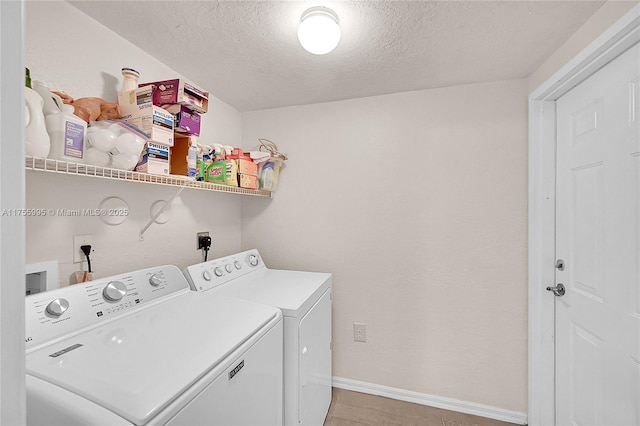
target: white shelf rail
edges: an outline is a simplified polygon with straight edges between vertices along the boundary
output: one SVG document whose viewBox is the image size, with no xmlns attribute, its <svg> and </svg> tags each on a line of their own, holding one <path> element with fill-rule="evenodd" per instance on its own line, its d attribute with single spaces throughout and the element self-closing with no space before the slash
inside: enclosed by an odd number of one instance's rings
<svg viewBox="0 0 640 426">
<path fill-rule="evenodd" d="M 225 185 L 199 181 L 195 181 L 185 177 L 174 175 L 156 175 L 132 171 L 128 171 L 85 164 L 81 164 L 31 156 L 26 156 L 25 161 L 26 170 L 49 172 L 72 175 L 127 181 L 203 190 L 241 194 L 262 197 L 272 197 L 272 192 L 264 190 L 255 190 Z"/>
</svg>

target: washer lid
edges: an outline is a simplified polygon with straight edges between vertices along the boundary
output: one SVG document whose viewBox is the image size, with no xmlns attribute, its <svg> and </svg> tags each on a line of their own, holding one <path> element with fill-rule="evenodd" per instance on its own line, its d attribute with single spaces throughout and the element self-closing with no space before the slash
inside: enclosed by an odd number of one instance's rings
<svg viewBox="0 0 640 426">
<path fill-rule="evenodd" d="M 27 373 L 55 384 L 101 405 L 137 425 L 145 424 L 175 398 L 191 386 L 204 374 L 213 368 L 232 351 L 249 339 L 269 322 L 280 315 L 278 309 L 237 299 L 223 297 L 205 298 L 196 293 L 186 293 L 167 302 L 134 313 L 28 354 L 26 358 Z"/>
<path fill-rule="evenodd" d="M 224 295 L 237 297 L 248 300 L 277 307 L 281 309 L 284 316 L 297 317 L 308 310 L 315 302 L 331 285 L 332 277 L 330 273 L 305 272 L 301 271 L 278 270 L 262 268 L 209 290 Z"/>
</svg>

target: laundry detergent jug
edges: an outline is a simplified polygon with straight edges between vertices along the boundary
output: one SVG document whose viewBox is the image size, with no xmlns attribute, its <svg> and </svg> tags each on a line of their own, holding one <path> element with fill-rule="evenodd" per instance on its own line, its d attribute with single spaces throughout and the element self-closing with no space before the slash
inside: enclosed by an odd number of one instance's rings
<svg viewBox="0 0 640 426">
<path fill-rule="evenodd" d="M 26 155 L 37 157 L 47 157 L 50 151 L 50 138 L 47 132 L 43 108 L 44 102 L 42 97 L 34 90 L 25 86 L 25 137 L 26 147 L 25 151 Z"/>
<path fill-rule="evenodd" d="M 87 123 L 83 120 L 74 114 L 74 107 L 63 103 L 62 99 L 57 95 L 51 92 L 44 83 L 37 81 L 32 82 L 33 87 L 42 97 L 44 101 L 44 110 L 46 127 L 50 140 L 50 150 L 48 157 L 53 159 L 78 163 L 84 163 L 84 159 L 87 127 Z"/>
</svg>

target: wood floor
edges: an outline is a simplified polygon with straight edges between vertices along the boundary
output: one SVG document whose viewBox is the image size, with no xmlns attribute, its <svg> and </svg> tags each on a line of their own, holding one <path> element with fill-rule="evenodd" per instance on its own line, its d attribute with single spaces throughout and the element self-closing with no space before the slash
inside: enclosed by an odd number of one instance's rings
<svg viewBox="0 0 640 426">
<path fill-rule="evenodd" d="M 331 406 L 324 426 L 380 426 L 384 425 L 421 426 L 514 426 L 514 424 L 456 412 L 426 406 L 362 393 L 333 388 L 333 394 Z"/>
</svg>

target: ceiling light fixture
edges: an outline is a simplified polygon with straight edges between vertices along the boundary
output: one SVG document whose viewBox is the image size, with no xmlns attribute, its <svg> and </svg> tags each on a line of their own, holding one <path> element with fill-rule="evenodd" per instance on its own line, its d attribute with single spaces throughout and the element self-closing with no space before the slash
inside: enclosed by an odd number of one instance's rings
<svg viewBox="0 0 640 426">
<path fill-rule="evenodd" d="M 298 30 L 298 38 L 304 49 L 313 54 L 320 55 L 326 54 L 334 50 L 340 40 L 341 34 L 338 16 L 334 11 L 326 7 L 321 6 L 318 6 L 307 9 L 302 15 L 300 24 Z"/>
</svg>

